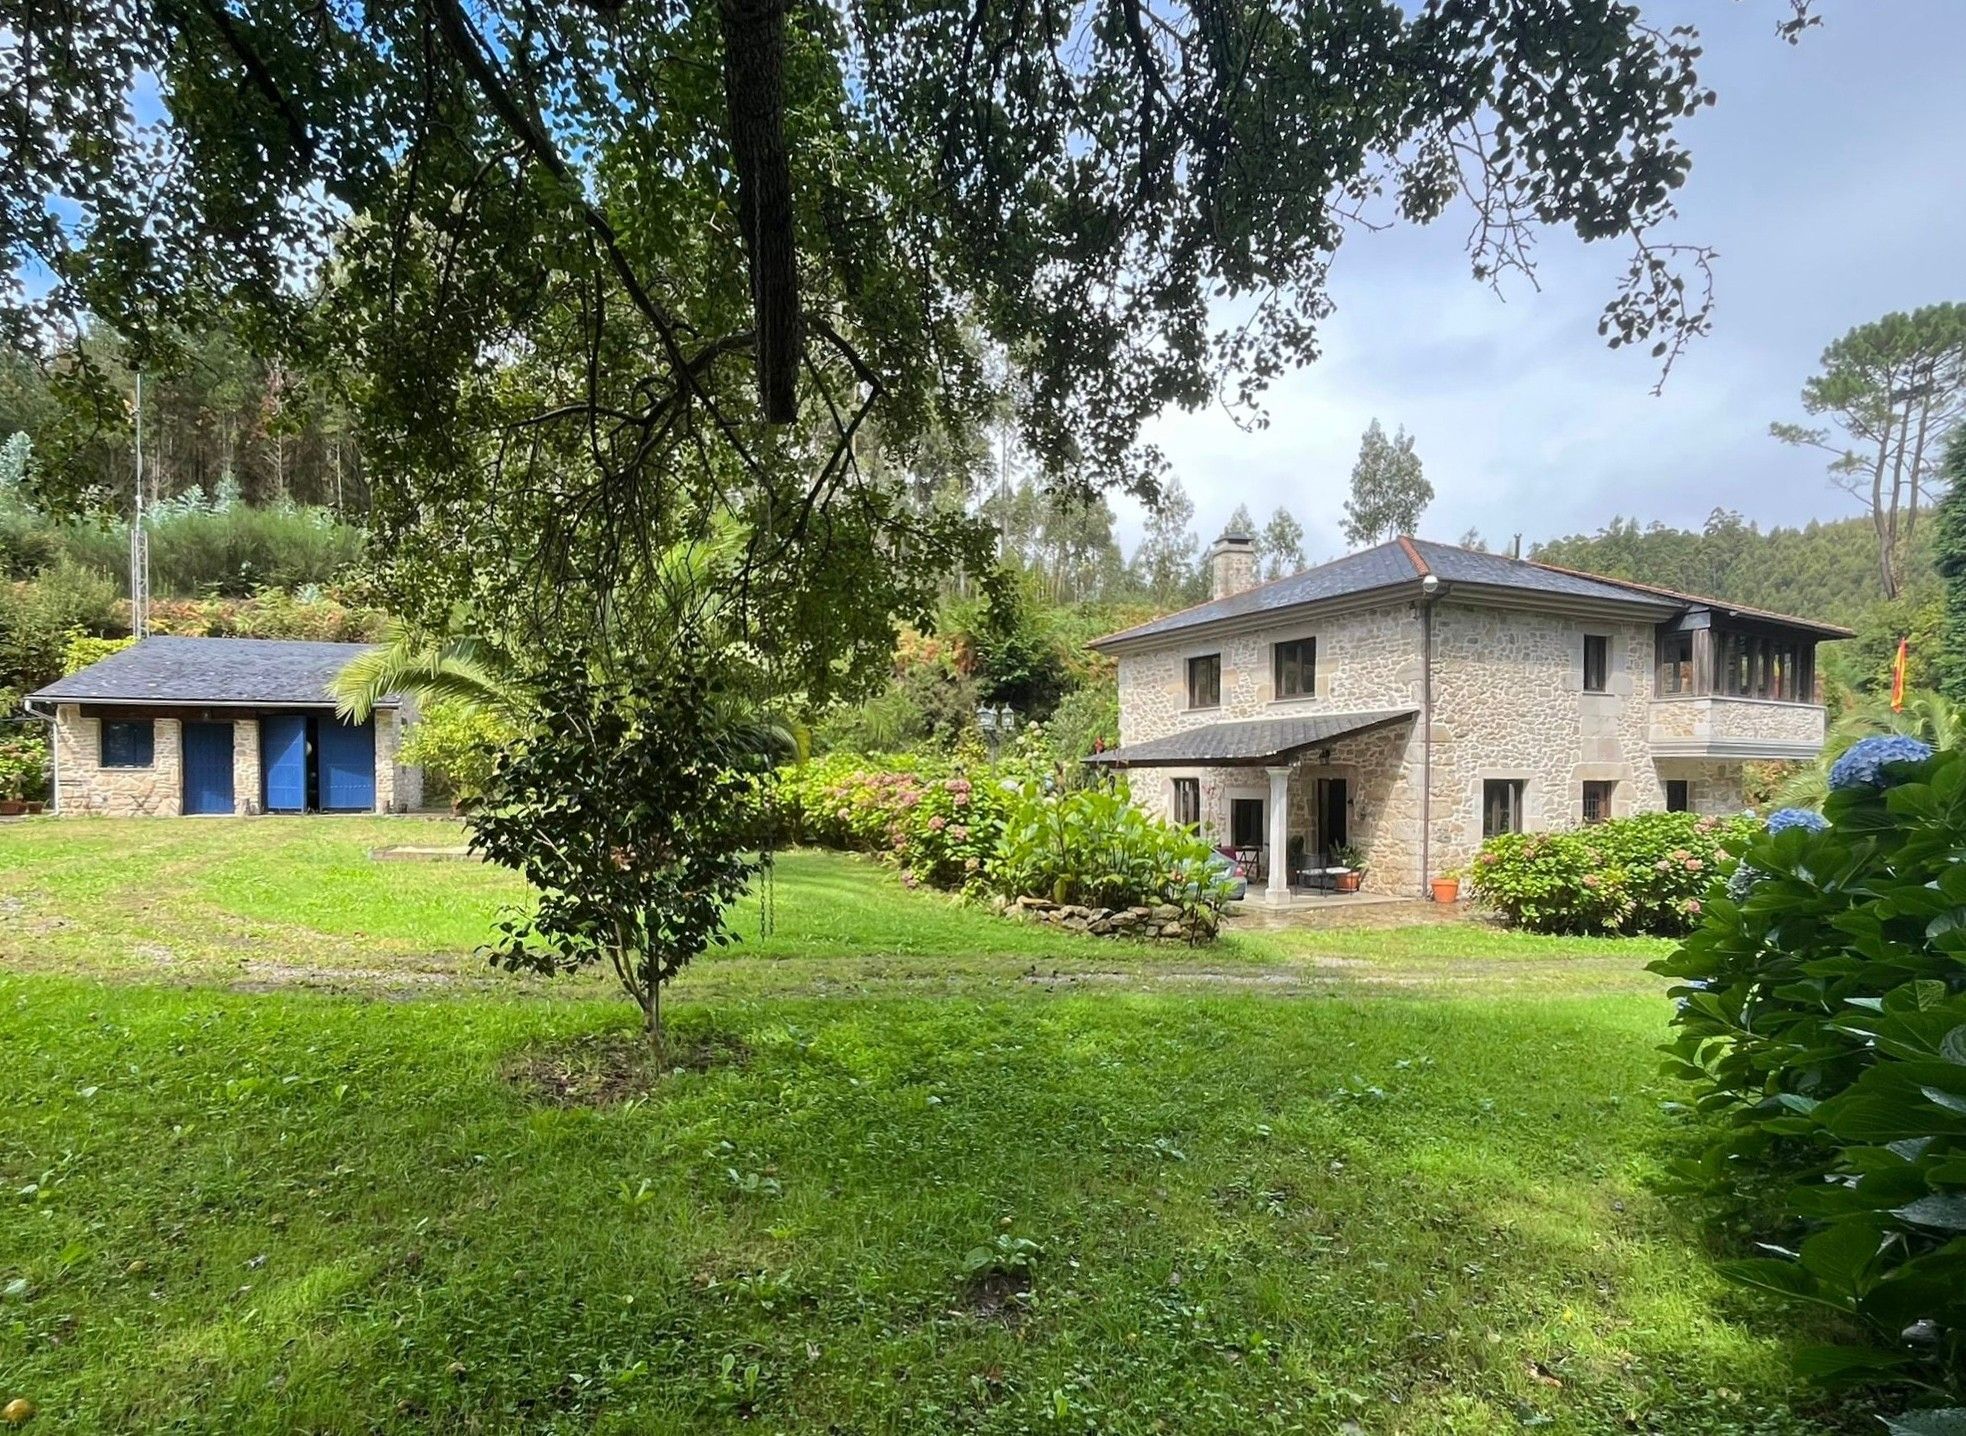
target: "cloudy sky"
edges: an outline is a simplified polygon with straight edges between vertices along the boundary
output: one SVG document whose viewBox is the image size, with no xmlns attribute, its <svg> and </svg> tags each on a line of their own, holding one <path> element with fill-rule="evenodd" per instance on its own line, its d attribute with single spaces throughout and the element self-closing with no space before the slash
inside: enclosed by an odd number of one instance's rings
<svg viewBox="0 0 1966 1436">
<path fill-rule="evenodd" d="M 1796 396 L 1826 342 L 1883 312 L 1966 297 L 1966 0 L 1819 0 L 1825 22 L 1792 48 L 1773 36 L 1776 0 L 1641 0 L 1653 23 L 1697 22 L 1707 47 L 1700 69 L 1720 100 L 1681 130 L 1695 157 L 1675 237 L 1718 248 L 1715 332 L 1679 360 L 1661 397 L 1650 394 L 1657 368 L 1642 352 L 1607 351 L 1594 326 L 1622 271 L 1626 251 L 1552 232 L 1540 242 L 1540 293 L 1517 281 L 1502 300 L 1469 278 L 1463 217 L 1349 240 L 1334 268 L 1332 291 L 1340 311 L 1325 329 L 1323 358 L 1273 391 L 1268 430 L 1245 434 L 1221 411 L 1166 416 L 1152 431 L 1198 508 L 1197 531 L 1210 539 L 1241 501 L 1261 520 L 1281 503 L 1300 516 L 1313 561 L 1344 551 L 1337 524 L 1360 434 L 1372 417 L 1410 429 L 1437 495 L 1423 529 L 1450 542 L 1474 526 L 1496 547 L 1595 529 L 1619 513 L 1695 527 L 1719 504 L 1768 526 L 1857 513 L 1850 498 L 1829 486 L 1818 455 L 1779 444 L 1766 433 L 1771 419 L 1803 419 Z M 1138 536 L 1139 510 L 1120 504 L 1122 537 L 1129 549 Z"/>
</svg>

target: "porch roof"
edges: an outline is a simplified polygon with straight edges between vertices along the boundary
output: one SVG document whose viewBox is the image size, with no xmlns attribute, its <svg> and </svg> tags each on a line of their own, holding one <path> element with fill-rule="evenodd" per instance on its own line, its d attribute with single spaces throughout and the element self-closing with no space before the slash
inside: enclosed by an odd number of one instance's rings
<svg viewBox="0 0 1966 1436">
<path fill-rule="evenodd" d="M 1320 714 L 1221 722 L 1092 755 L 1085 761 L 1117 767 L 1256 766 L 1282 761 L 1300 752 L 1413 718 L 1418 710 L 1409 708 L 1356 713 Z"/>
</svg>

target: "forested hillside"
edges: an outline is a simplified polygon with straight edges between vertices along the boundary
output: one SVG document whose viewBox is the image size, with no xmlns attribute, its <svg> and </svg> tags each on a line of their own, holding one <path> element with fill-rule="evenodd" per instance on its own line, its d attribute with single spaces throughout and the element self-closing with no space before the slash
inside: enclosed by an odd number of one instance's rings
<svg viewBox="0 0 1966 1436">
<path fill-rule="evenodd" d="M 1764 530 L 1733 513 L 1717 509 L 1701 531 L 1678 529 L 1655 523 L 1642 526 L 1636 518 L 1615 518 L 1595 535 L 1568 536 L 1533 546 L 1530 556 L 1543 561 L 1772 610 L 1856 626 L 1880 599 L 1876 538 L 1869 519 L 1860 517 Z M 1929 582 L 1933 574 L 1924 533 L 1915 529 L 1913 586 Z"/>
</svg>

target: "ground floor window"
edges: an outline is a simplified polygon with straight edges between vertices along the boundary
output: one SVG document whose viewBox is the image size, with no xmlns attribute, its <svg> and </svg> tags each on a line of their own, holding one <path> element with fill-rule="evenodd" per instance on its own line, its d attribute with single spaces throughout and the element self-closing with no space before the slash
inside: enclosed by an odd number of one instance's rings
<svg viewBox="0 0 1966 1436">
<path fill-rule="evenodd" d="M 1690 812 L 1690 782 L 1684 779 L 1670 779 L 1665 782 L 1666 809 L 1670 812 Z"/>
<path fill-rule="evenodd" d="M 151 768 L 154 764 L 154 724 L 149 720 L 105 720 L 100 724 L 99 766 L 106 768 Z"/>
<path fill-rule="evenodd" d="M 1198 826 L 1200 819 L 1200 803 L 1199 780 L 1195 778 L 1177 778 L 1172 780 L 1173 796 L 1173 820 L 1178 826 Z"/>
<path fill-rule="evenodd" d="M 1610 781 L 1590 780 L 1582 784 L 1582 819 L 1585 824 L 1593 824 L 1605 821 L 1612 815 L 1612 805 L 1615 783 Z"/>
<path fill-rule="evenodd" d="M 1521 779 L 1484 780 L 1483 789 L 1483 835 L 1485 839 L 1508 833 L 1522 832 L 1522 812 L 1524 784 Z"/>
</svg>

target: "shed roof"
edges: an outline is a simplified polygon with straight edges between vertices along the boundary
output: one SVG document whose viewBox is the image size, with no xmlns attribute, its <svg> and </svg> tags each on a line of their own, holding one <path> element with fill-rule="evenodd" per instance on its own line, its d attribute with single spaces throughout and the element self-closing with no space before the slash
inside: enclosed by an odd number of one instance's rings
<svg viewBox="0 0 1966 1436">
<path fill-rule="evenodd" d="M 147 638 L 29 695 L 31 699 L 53 702 L 95 702 L 140 705 L 333 707 L 332 680 L 351 659 L 374 646 L 369 644 L 258 639 L 160 636 Z M 397 698 L 385 698 L 383 706 L 395 706 Z"/>
<path fill-rule="evenodd" d="M 1216 723 L 1091 755 L 1086 761 L 1117 767 L 1254 766 L 1283 760 L 1299 752 L 1412 718 L 1417 710 L 1410 708 L 1341 714 L 1317 714 Z"/>
</svg>

